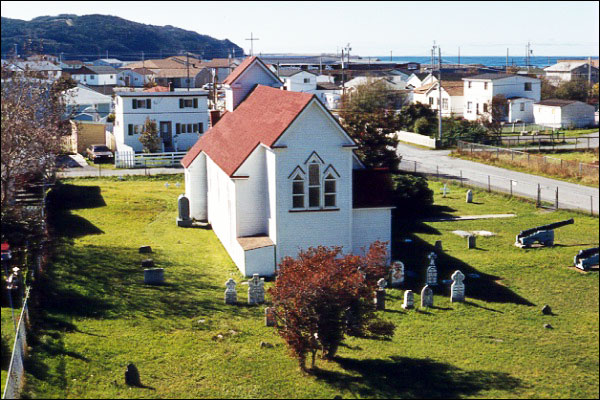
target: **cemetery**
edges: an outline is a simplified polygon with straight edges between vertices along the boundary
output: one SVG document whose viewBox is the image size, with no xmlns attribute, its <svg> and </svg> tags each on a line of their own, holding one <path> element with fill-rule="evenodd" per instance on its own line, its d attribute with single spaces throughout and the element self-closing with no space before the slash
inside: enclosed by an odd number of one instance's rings
<svg viewBox="0 0 600 400">
<path fill-rule="evenodd" d="M 434 213 L 444 217 L 515 213 L 513 218 L 414 220 L 394 224 L 390 274 L 379 281 L 372 297 L 382 318 L 397 325 L 391 340 L 347 337 L 333 361 L 318 359 L 315 370 L 309 374 L 302 372 L 277 333 L 268 290 L 274 283 L 257 276 L 243 277 L 211 230 L 193 228 L 178 204 L 181 176 L 75 179 L 63 182 L 68 194 L 86 193 L 68 204 L 68 208 L 55 214 L 58 251 L 44 288 L 48 299 L 44 315 L 34 316 L 43 328 L 35 334 L 25 390 L 26 397 L 112 397 L 116 398 L 215 397 L 363 398 L 446 397 L 598 397 L 599 280 L 597 268 L 598 218 L 572 212 L 539 210 L 531 202 L 471 189 L 476 202 L 468 202 L 467 188 L 430 181 L 435 197 Z M 554 230 L 554 245 L 535 248 L 516 248 L 513 241 L 520 231 L 571 219 L 577 221 Z M 477 237 L 476 245 L 468 247 L 466 237 Z"/>
</svg>

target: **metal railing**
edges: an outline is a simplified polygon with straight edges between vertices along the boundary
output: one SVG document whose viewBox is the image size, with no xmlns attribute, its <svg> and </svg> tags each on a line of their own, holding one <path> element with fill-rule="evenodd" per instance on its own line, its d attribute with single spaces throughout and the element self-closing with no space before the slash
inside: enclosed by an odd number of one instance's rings
<svg viewBox="0 0 600 400">
<path fill-rule="evenodd" d="M 541 178 L 539 182 L 531 181 L 527 182 L 495 175 L 475 172 L 471 170 L 465 171 L 438 165 L 425 164 L 403 157 L 399 165 L 399 169 L 409 172 L 434 177 L 440 180 L 452 181 L 464 186 L 482 188 L 490 192 L 495 192 L 532 199 L 536 202 L 537 206 L 550 206 L 556 209 L 567 209 L 588 212 L 593 215 L 598 215 L 600 198 L 596 189 L 594 196 L 572 190 L 560 191 L 558 187 L 545 184 Z"/>
<path fill-rule="evenodd" d="M 14 399 L 18 398 L 24 383 L 24 364 L 27 348 L 27 340 L 26 336 L 29 325 L 29 315 L 28 308 L 29 290 L 27 290 L 23 305 L 17 325 L 16 330 L 14 343 L 11 357 L 5 386 L 2 399 Z"/>
<path fill-rule="evenodd" d="M 115 168 L 141 168 L 164 167 L 176 167 L 180 166 L 180 162 L 187 152 L 152 153 L 145 153 L 121 152 L 117 151 L 115 154 Z"/>
</svg>

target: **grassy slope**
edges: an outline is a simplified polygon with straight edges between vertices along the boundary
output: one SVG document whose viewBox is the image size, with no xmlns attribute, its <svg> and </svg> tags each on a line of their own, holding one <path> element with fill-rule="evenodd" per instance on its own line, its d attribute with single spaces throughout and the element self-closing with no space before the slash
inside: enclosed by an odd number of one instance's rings
<svg viewBox="0 0 600 400">
<path fill-rule="evenodd" d="M 442 238 L 445 252 L 438 262 L 441 279 L 446 279 L 457 267 L 467 273 L 477 271 L 482 279 L 466 281 L 468 303 L 450 304 L 445 287 L 435 298 L 437 308 L 405 312 L 401 307 L 403 290 L 388 290 L 388 310 L 382 314 L 397 324 L 396 335 L 390 342 L 350 338 L 340 350 L 337 362 L 318 361 L 319 370 L 315 376 L 304 376 L 271 328 L 264 327 L 262 307 L 230 306 L 223 305 L 224 281 L 231 276 L 239 282 L 242 278 L 211 230 L 175 228 L 176 198 L 182 189 L 164 187 L 164 181 L 137 178 L 122 182 L 106 179 L 75 180 L 69 196 L 87 195 L 85 200 L 69 202 L 73 213 L 59 216 L 63 232 L 69 234 L 54 263 L 43 323 L 29 366 L 27 396 L 40 397 L 330 397 L 340 394 L 347 397 L 598 397 L 598 272 L 584 274 L 568 268 L 576 251 L 598 242 L 598 219 L 575 214 L 576 224 L 556 230 L 557 247 L 524 251 L 511 245 L 518 230 L 574 216 L 565 212 L 537 212 L 531 204 L 475 190 L 475 204 L 464 204 L 464 190 L 454 186 L 446 199 L 439 196 L 440 183 L 432 183 L 441 212 L 459 215 L 516 212 L 518 217 L 512 219 L 403 224 L 395 233 L 396 242 L 409 237 L 414 241 L 396 246 L 408 270 L 420 271 L 434 241 Z M 157 265 L 166 267 L 167 286 L 144 287 L 137 246 L 152 244 Z M 494 238 L 478 238 L 478 250 L 466 250 L 466 240 L 450 233 L 456 229 L 484 229 L 498 233 Z M 129 389 L 123 383 L 123 371 L 130 360 L 137 364 L 146 389 Z M 406 286 L 418 292 L 424 280 L 414 277 Z M 546 303 L 551 305 L 556 316 L 542 316 L 539 309 Z M 274 349 L 260 349 L 261 340 L 275 344 Z M 246 301 L 245 286 L 239 286 L 239 301 Z M 552 323 L 554 330 L 543 329 L 543 323 Z M 223 340 L 213 340 L 221 332 Z"/>
</svg>

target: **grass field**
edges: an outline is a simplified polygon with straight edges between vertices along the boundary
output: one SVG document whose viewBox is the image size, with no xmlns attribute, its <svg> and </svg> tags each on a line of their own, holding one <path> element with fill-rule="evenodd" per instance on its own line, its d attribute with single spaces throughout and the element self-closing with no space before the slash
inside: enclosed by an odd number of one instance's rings
<svg viewBox="0 0 600 400">
<path fill-rule="evenodd" d="M 394 230 L 395 257 L 405 262 L 409 276 L 405 287 L 416 292 L 415 301 L 418 305 L 427 255 L 436 240 L 443 240 L 444 253 L 438 260 L 440 279 L 447 279 L 456 268 L 467 274 L 477 273 L 479 278 L 467 278 L 467 302 L 450 304 L 448 286 L 438 288 L 433 309 L 402 310 L 403 290 L 388 289 L 387 310 L 380 313 L 398 326 L 392 341 L 347 338 L 334 362 L 318 361 L 314 375 L 303 374 L 273 329 L 264 326 L 263 307 L 233 306 L 223 304 L 224 282 L 231 276 L 239 283 L 243 279 L 211 230 L 176 228 L 176 200 L 182 189 L 163 185 L 181 178 L 172 176 L 162 178 L 92 179 L 69 180 L 58 189 L 53 200 L 65 209 L 52 215 L 60 239 L 47 281 L 37 283 L 44 291 L 44 312 L 34 316 L 38 329 L 31 341 L 32 350 L 29 362 L 25 397 L 78 398 L 158 398 L 191 397 L 331 398 L 337 395 L 362 398 L 479 397 L 579 397 L 598 397 L 599 337 L 598 272 L 583 273 L 568 267 L 578 250 L 598 244 L 598 219 L 574 213 L 540 211 L 527 202 L 475 190 L 475 204 L 464 204 L 465 189 L 450 185 L 450 195 L 441 199 L 439 182 L 430 183 L 436 194 L 436 210 L 439 215 L 464 215 L 516 212 L 517 218 L 454 222 L 399 221 Z M 524 250 L 512 245 L 519 230 L 572 217 L 577 222 L 556 231 L 556 247 Z M 166 286 L 149 287 L 142 284 L 140 245 L 152 245 L 157 266 L 165 267 Z M 477 249 L 466 250 L 466 240 L 450 232 L 456 230 L 490 230 L 497 235 L 478 239 Z M 124 371 L 129 361 L 137 364 L 145 388 L 128 388 L 124 383 Z M 556 315 L 544 317 L 539 309 L 548 303 Z M 238 285 L 238 301 L 246 302 L 245 285 Z M 260 348 L 261 341 L 272 343 L 274 348 Z M 549 322 L 555 329 L 543 328 Z"/>
<path fill-rule="evenodd" d="M 591 163 L 598 159 L 598 152 L 578 152 L 578 151 L 555 153 L 550 152 L 546 153 L 531 152 L 532 156 L 530 160 L 525 153 L 514 153 L 513 155 L 506 153 L 501 153 L 498 155 L 493 151 L 485 151 L 469 153 L 465 151 L 461 152 L 457 150 L 451 152 L 451 156 L 463 159 L 474 161 L 512 170 L 529 173 L 588 186 L 597 187 L 599 182 L 598 168 L 591 166 L 585 166 L 581 170 L 578 162 Z M 556 160 L 542 160 L 541 158 L 546 155 Z M 563 164 L 560 159 L 567 161 Z M 580 176 L 580 171 L 585 172 Z"/>
</svg>

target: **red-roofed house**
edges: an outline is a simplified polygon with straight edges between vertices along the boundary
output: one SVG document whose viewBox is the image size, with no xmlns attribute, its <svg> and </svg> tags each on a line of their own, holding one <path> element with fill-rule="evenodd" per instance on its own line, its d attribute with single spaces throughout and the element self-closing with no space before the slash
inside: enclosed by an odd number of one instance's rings
<svg viewBox="0 0 600 400">
<path fill-rule="evenodd" d="M 254 78 L 267 79 L 261 72 L 264 64 L 255 57 L 243 62 L 227 79 L 228 84 L 251 89 L 237 105 L 227 104 L 228 110 L 212 128 L 201 137 L 184 158 L 186 196 L 190 202 L 191 218 L 210 222 L 215 233 L 242 273 L 247 276 L 257 273 L 263 276 L 273 275 L 278 264 L 286 256 L 296 257 L 299 250 L 317 246 L 342 246 L 345 252 L 359 252 L 376 240 L 391 241 L 391 207 L 388 198 L 367 183 L 376 181 L 361 174 L 358 178 L 353 171 L 365 168 L 353 153 L 357 145 L 315 95 L 290 91 L 251 83 Z M 353 180 L 368 186 L 369 196 L 353 196 Z M 376 182 L 389 182 L 379 170 Z M 231 95 L 227 100 L 239 99 Z"/>
</svg>

